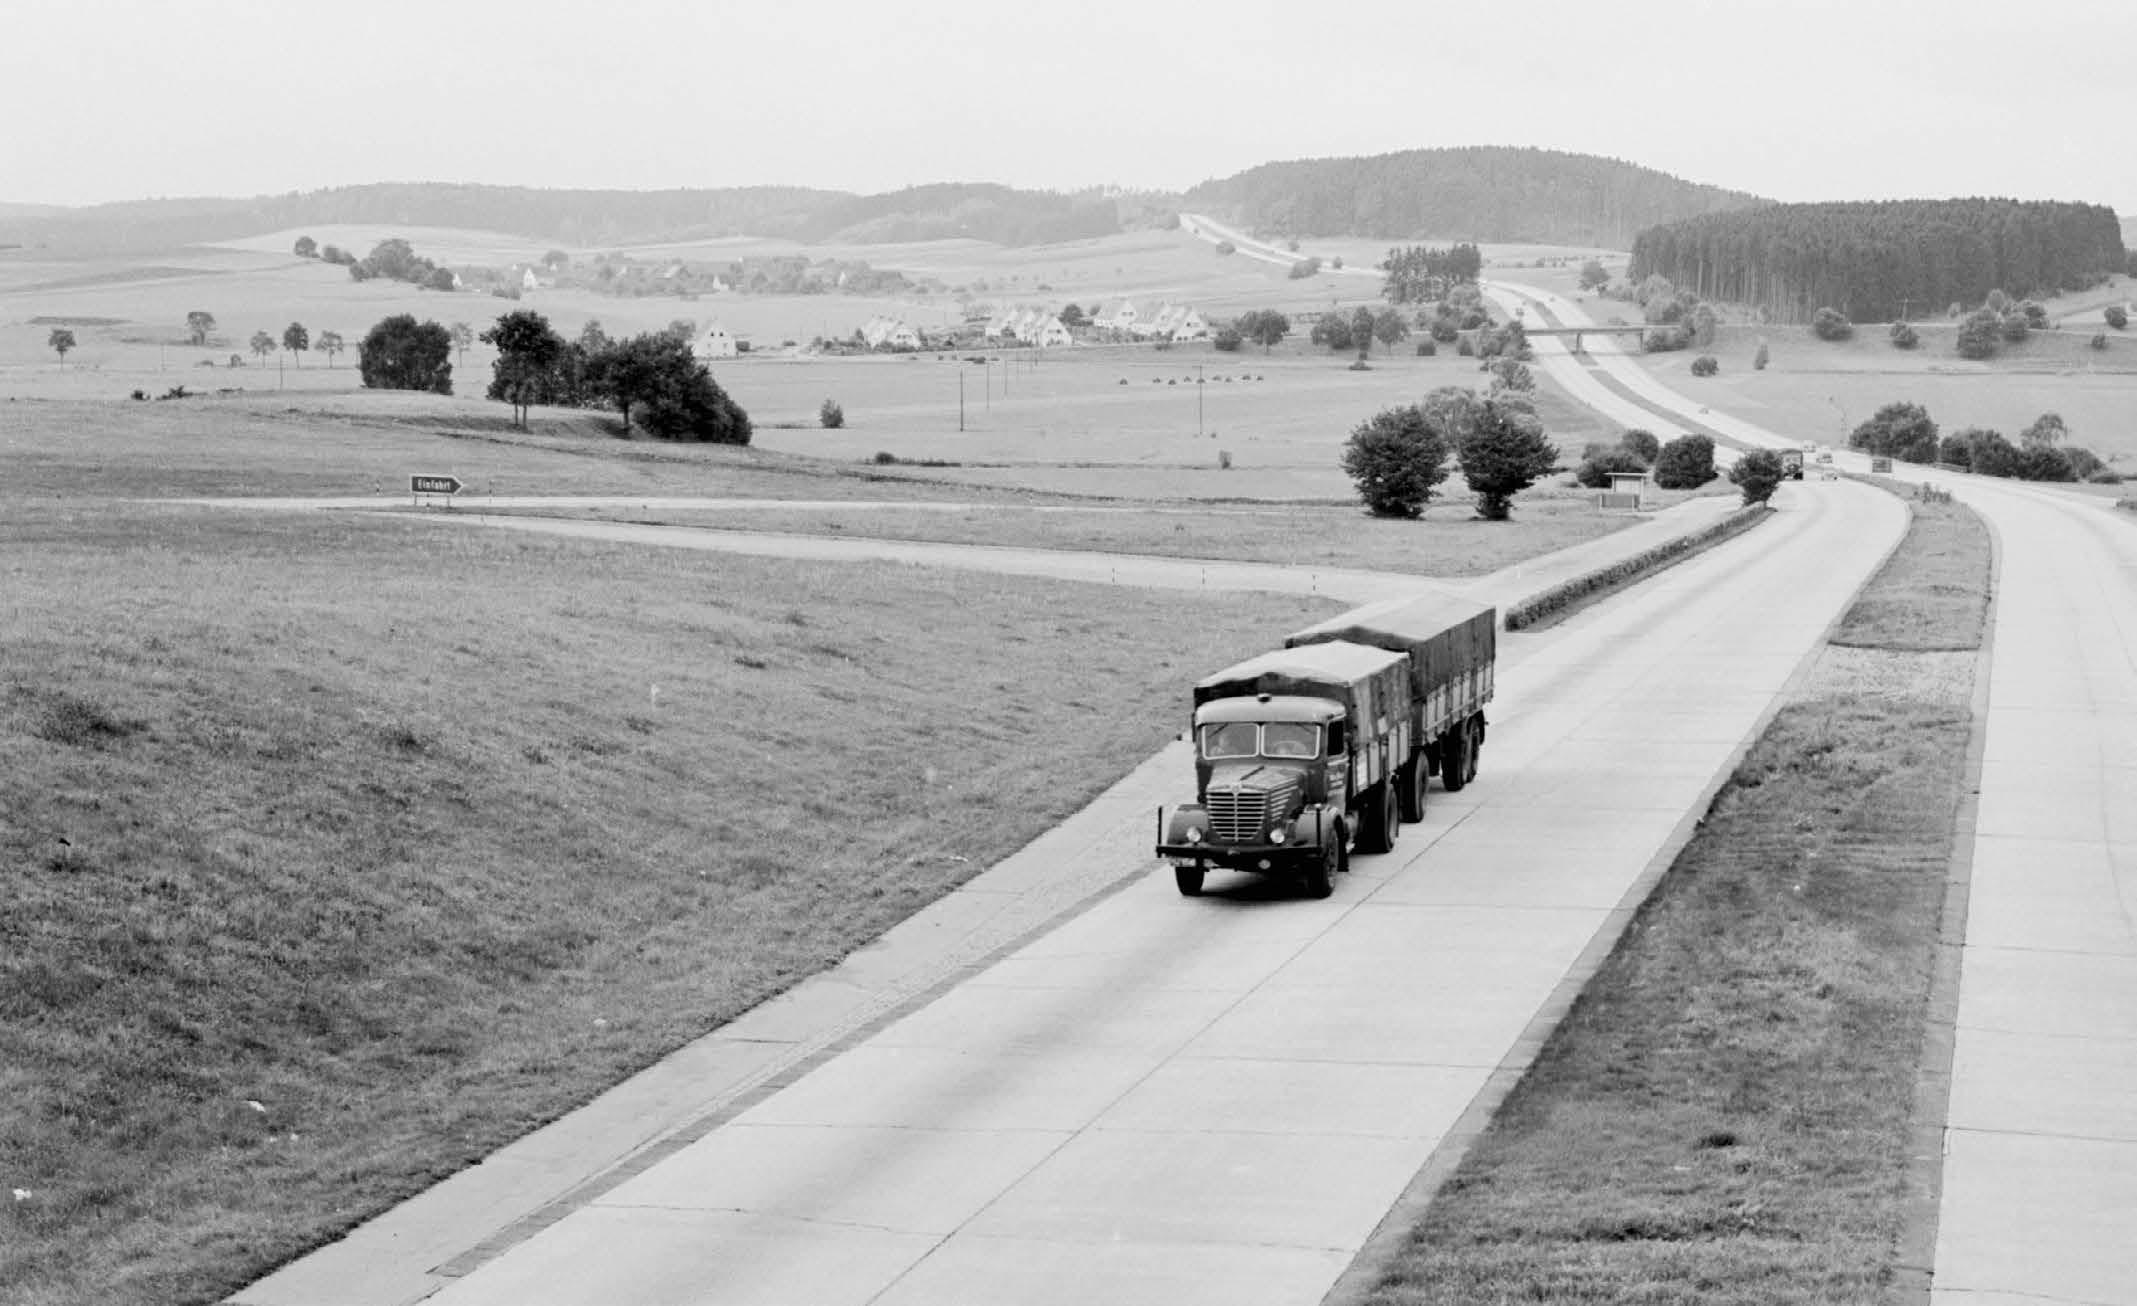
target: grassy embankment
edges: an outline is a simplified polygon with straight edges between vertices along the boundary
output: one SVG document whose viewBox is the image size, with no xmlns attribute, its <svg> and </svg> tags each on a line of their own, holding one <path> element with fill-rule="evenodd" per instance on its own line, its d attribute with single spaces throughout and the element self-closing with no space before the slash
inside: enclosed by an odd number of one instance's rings
<svg viewBox="0 0 2137 1306">
<path fill-rule="evenodd" d="M 178 414 L 169 408 L 45 406 L 10 439 L 0 534 L 0 857 L 10 869 L 0 938 L 0 1187 L 29 1194 L 0 1204 L 0 1299 L 24 1305 L 206 1302 L 467 1163 L 856 947 L 1080 805 L 1176 730 L 1181 682 L 1327 610 L 1308 600 L 1147 592 L 872 565 L 851 568 L 573 543 L 423 520 L 256 514 L 127 503 L 145 490 L 346 492 L 380 469 L 423 467 L 439 450 L 435 433 Z M 478 444 L 467 454 L 520 486 L 645 481 L 645 466 Z"/>
<path fill-rule="evenodd" d="M 1963 506 L 1919 504 L 1905 542 L 1848 614 L 1802 698 L 1778 713 L 1572 1011 L 1364 1296 L 1371 1303 L 1754 1303 L 1869 1302 L 1892 1292 L 1907 1206 L 1910 1133 L 1935 948 L 1970 726 L 1971 669 L 1982 637 L 1991 575 L 1987 529 Z"/>
</svg>

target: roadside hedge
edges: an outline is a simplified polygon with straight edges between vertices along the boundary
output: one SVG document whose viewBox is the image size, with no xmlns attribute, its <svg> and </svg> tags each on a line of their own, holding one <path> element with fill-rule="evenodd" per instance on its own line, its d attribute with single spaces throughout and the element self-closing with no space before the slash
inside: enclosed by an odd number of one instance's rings
<svg viewBox="0 0 2137 1306">
<path fill-rule="evenodd" d="M 1569 609 L 1583 601 L 1621 588 L 1731 538 L 1764 520 L 1774 511 L 1764 504 L 1743 507 L 1698 532 L 1662 543 L 1611 565 L 1548 588 L 1526 600 L 1507 606 L 1503 626 L 1510 631 L 1536 625 Z"/>
</svg>

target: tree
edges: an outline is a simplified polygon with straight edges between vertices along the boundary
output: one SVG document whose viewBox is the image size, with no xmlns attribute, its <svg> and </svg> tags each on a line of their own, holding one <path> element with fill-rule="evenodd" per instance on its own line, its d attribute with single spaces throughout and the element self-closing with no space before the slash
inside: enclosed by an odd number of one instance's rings
<svg viewBox="0 0 2137 1306">
<path fill-rule="evenodd" d="M 1492 376 L 1491 387 L 1495 398 L 1501 390 L 1522 393 L 1532 392 L 1536 388 L 1533 376 L 1527 365 L 1510 356 L 1503 356 L 1486 363 L 1485 368 Z"/>
<path fill-rule="evenodd" d="M 259 330 L 254 333 L 249 342 L 250 349 L 263 363 L 268 354 L 272 353 L 276 347 L 275 338 L 264 330 Z"/>
<path fill-rule="evenodd" d="M 328 356 L 330 369 L 333 365 L 334 358 L 345 348 L 343 339 L 338 332 L 329 330 L 321 333 L 316 342 L 316 347 Z"/>
<path fill-rule="evenodd" d="M 1714 464 L 1714 442 L 1705 435 L 1686 434 L 1663 445 L 1655 462 L 1654 471 L 1656 485 L 1666 489 L 1692 489 L 1704 485 L 1715 478 L 1717 474 Z"/>
<path fill-rule="evenodd" d="M 1748 506 L 1767 502 L 1783 480 L 1784 475 L 1779 454 L 1769 449 L 1758 449 L 1746 453 L 1739 458 L 1729 474 L 1729 480 L 1740 488 L 1743 503 Z"/>
<path fill-rule="evenodd" d="M 1475 429 L 1484 405 L 1484 400 L 1474 389 L 1458 386 L 1441 386 L 1428 393 L 1420 403 L 1427 419 L 1451 446 L 1458 449 Z"/>
<path fill-rule="evenodd" d="M 1584 263 L 1579 278 L 1580 289 L 1587 292 L 1593 292 L 1608 284 L 1611 275 L 1598 260 L 1591 259 Z"/>
<path fill-rule="evenodd" d="M 1755 352 L 1753 360 L 1754 370 L 1763 371 L 1768 365 L 1770 361 L 1770 353 L 1768 344 L 1763 338 L 1759 343 Z"/>
<path fill-rule="evenodd" d="M 294 244 L 293 251 L 297 257 L 309 259 L 317 257 L 318 247 L 313 238 L 308 235 L 304 235 L 297 238 Z"/>
<path fill-rule="evenodd" d="M 1291 336 L 1291 319 L 1271 308 L 1256 308 L 1235 322 L 1241 334 L 1261 347 L 1261 353 L 1269 353 L 1269 348 L 1284 343 L 1284 336 Z"/>
<path fill-rule="evenodd" d="M 457 288 L 455 274 L 445 267 L 433 267 L 419 284 L 430 290 L 449 292 Z"/>
<path fill-rule="evenodd" d="M 542 260 L 543 264 L 553 270 L 569 265 L 570 259 L 567 253 L 560 249 L 551 249 L 544 255 Z"/>
<path fill-rule="evenodd" d="M 205 311 L 195 310 L 188 313 L 186 321 L 190 342 L 197 346 L 205 346 L 217 325 L 214 315 Z"/>
<path fill-rule="evenodd" d="M 448 329 L 450 339 L 456 351 L 458 361 L 464 367 L 466 350 L 475 341 L 475 334 L 466 322 L 455 321 Z"/>
<path fill-rule="evenodd" d="M 1212 338 L 1212 343 L 1215 350 L 1221 352 L 1238 352 L 1246 339 L 1236 327 L 1228 326 L 1217 329 Z"/>
<path fill-rule="evenodd" d="M 1612 473 L 1645 473 L 1648 468 L 1648 461 L 1640 457 L 1634 449 L 1622 445 L 1614 448 L 1599 446 L 1592 448 L 1575 471 L 1576 481 L 1585 488 L 1604 489 L 1609 488 Z"/>
<path fill-rule="evenodd" d="M 836 400 L 826 399 L 820 407 L 819 414 L 820 425 L 826 429 L 838 429 L 843 427 L 845 419 L 842 406 Z"/>
<path fill-rule="evenodd" d="M 1662 444 L 1653 433 L 1641 428 L 1630 428 L 1621 435 L 1620 446 L 1635 453 L 1645 465 L 1651 466 L 1658 459 Z"/>
<path fill-rule="evenodd" d="M 1309 256 L 1291 264 L 1286 275 L 1292 279 L 1307 279 L 1318 274 L 1321 269 L 1321 260 L 1316 256 Z"/>
<path fill-rule="evenodd" d="M 1407 519 L 1420 517 L 1434 490 L 1447 476 L 1448 445 L 1442 433 L 1417 404 L 1386 409 L 1354 428 L 1343 452 L 1343 469 L 1351 477 L 1368 511 L 1374 516 Z"/>
<path fill-rule="evenodd" d="M 568 347 L 542 314 L 529 310 L 517 310 L 503 315 L 479 337 L 497 350 L 492 379 L 485 397 L 508 402 L 514 407 L 514 423 L 524 429 L 528 409 L 535 404 L 555 402 L 560 388 L 556 370 Z"/>
<path fill-rule="evenodd" d="M 611 346 L 613 342 L 607 334 L 598 318 L 590 318 L 583 326 L 581 331 L 575 342 L 590 358 Z"/>
<path fill-rule="evenodd" d="M 1391 352 L 1396 344 L 1410 336 L 1410 329 L 1400 313 L 1391 307 L 1384 307 L 1372 315 L 1372 336 Z"/>
<path fill-rule="evenodd" d="M 1704 349 L 1712 346 L 1718 330 L 1718 317 L 1710 305 L 1702 302 L 1693 307 L 1688 317 L 1689 338 L 1693 347 Z"/>
<path fill-rule="evenodd" d="M 309 331 L 300 323 L 292 321 L 283 333 L 281 341 L 283 348 L 298 355 L 298 365 L 301 369 L 301 356 L 310 346 Z"/>
<path fill-rule="evenodd" d="M 1332 352 L 1346 352 L 1355 347 L 1350 317 L 1337 311 L 1322 314 L 1316 321 L 1309 335 L 1310 343 L 1326 347 Z"/>
<path fill-rule="evenodd" d="M 1532 412 L 1489 398 L 1478 407 L 1471 430 L 1459 445 L 1461 467 L 1469 487 L 1478 495 L 1477 514 L 1486 521 L 1505 521 L 1511 516 L 1511 498 L 1551 471 L 1557 460 L 1557 450 L 1546 437 Z"/>
<path fill-rule="evenodd" d="M 1719 370 L 1719 362 L 1713 355 L 1702 355 L 1694 359 L 1690 367 L 1691 374 L 1696 377 L 1710 377 L 1716 375 Z"/>
<path fill-rule="evenodd" d="M 1994 357 L 1999 348 L 2001 317 L 1992 310 L 1983 308 L 1969 315 L 1961 324 L 1956 337 L 1957 351 L 1962 358 L 1979 361 Z"/>
<path fill-rule="evenodd" d="M 451 394 L 451 338 L 446 328 L 431 320 L 418 324 L 412 315 L 400 314 L 387 317 L 372 327 L 359 346 L 359 367 L 365 387 Z"/>
<path fill-rule="evenodd" d="M 1832 307 L 1819 308 L 1813 318 L 1812 331 L 1819 339 L 1832 342 L 1845 341 L 1853 336 L 1853 325 L 1845 315 Z"/>
<path fill-rule="evenodd" d="M 77 342 L 73 330 L 66 328 L 53 328 L 48 336 L 48 346 L 58 354 L 61 368 L 64 369 L 64 360 L 67 353 L 76 347 Z"/>
<path fill-rule="evenodd" d="M 1964 449 L 1963 457 L 1953 458 L 1949 440 L 1940 445 L 1940 457 L 1945 461 L 1957 463 L 1980 475 L 2002 477 L 2012 476 L 2018 467 L 2019 451 L 2001 433 L 1989 428 L 1972 427 L 1961 430 L 1953 437 Z"/>
<path fill-rule="evenodd" d="M 752 432 L 747 414 L 713 381 L 709 372 L 684 344 L 658 333 L 636 336 L 607 346 L 587 358 L 588 388 L 616 406 L 629 432 L 633 406 L 640 408 L 640 424 L 651 434 L 664 438 L 687 438 L 727 444 L 748 444 Z"/>
<path fill-rule="evenodd" d="M 1375 315 L 1371 308 L 1361 305 L 1352 312 L 1350 322 L 1350 336 L 1352 347 L 1359 351 L 1361 358 L 1369 352 L 1374 337 Z"/>
<path fill-rule="evenodd" d="M 2039 447 L 2051 448 L 2066 439 L 2069 433 L 2067 425 L 2060 415 L 2051 411 L 2042 414 L 2020 434 L 2022 447 L 2031 448 Z"/>
<path fill-rule="evenodd" d="M 1937 425 L 1922 406 L 1911 402 L 1897 402 L 1882 407 L 1849 435 L 1849 446 L 1877 456 L 1885 456 L 1918 463 L 1930 463 L 1936 461 L 1939 446 Z"/>
<path fill-rule="evenodd" d="M 1083 309 L 1072 302 L 1061 310 L 1058 320 L 1065 326 L 1073 330 L 1087 325 L 1087 320 Z"/>
</svg>

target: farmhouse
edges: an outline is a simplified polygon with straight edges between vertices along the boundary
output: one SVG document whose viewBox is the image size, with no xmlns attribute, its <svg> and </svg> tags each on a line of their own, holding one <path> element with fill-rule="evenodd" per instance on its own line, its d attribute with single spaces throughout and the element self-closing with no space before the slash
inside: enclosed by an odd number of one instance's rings
<svg viewBox="0 0 2137 1306">
<path fill-rule="evenodd" d="M 1103 311 L 1092 320 L 1094 325 L 1105 330 L 1132 333 L 1138 320 L 1138 313 L 1132 302 L 1124 300 L 1110 311 Z"/>
<path fill-rule="evenodd" d="M 1131 334 L 1139 339 L 1161 339 L 1181 341 L 1208 338 L 1209 330 L 1207 324 L 1197 310 L 1167 302 L 1149 318 L 1134 324 L 1129 328 Z"/>
<path fill-rule="evenodd" d="M 701 361 L 735 357 L 738 352 L 736 341 L 723 325 L 716 322 L 706 327 L 697 337 L 692 345 L 692 354 Z"/>
<path fill-rule="evenodd" d="M 531 292 L 541 288 L 542 283 L 531 267 L 523 270 L 521 281 L 521 290 Z"/>
<path fill-rule="evenodd" d="M 916 350 L 924 347 L 925 341 L 917 329 L 894 317 L 876 314 L 863 324 L 858 333 L 863 343 L 870 349 L 899 349 Z"/>
</svg>

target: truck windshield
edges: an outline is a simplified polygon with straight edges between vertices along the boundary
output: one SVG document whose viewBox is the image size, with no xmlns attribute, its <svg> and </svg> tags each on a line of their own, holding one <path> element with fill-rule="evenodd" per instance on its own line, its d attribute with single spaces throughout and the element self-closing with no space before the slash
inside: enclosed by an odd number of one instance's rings
<svg viewBox="0 0 2137 1306">
<path fill-rule="evenodd" d="M 1309 722 L 1278 722 L 1272 723 L 1226 722 L 1206 725 L 1201 728 L 1201 749 L 1204 759 L 1248 758 L 1257 756 L 1306 759 L 1318 757 L 1320 745 L 1319 725 Z"/>
</svg>

